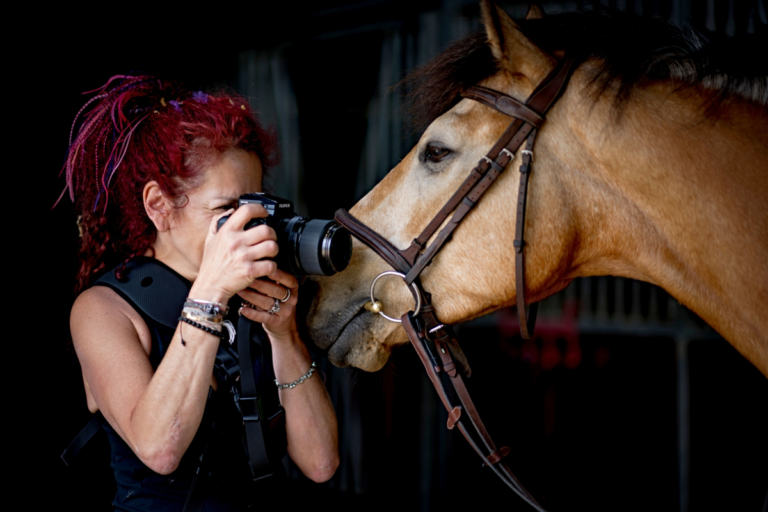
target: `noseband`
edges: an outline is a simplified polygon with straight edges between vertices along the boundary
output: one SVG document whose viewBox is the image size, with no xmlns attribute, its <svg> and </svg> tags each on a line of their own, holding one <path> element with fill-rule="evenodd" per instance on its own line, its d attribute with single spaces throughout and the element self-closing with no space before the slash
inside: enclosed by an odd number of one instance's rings
<svg viewBox="0 0 768 512">
<path fill-rule="evenodd" d="M 573 71 L 573 59 L 564 59 L 539 85 L 524 103 L 497 91 L 479 86 L 471 87 L 461 94 L 464 98 L 475 100 L 515 119 L 417 238 L 404 250 L 397 249 L 389 241 L 344 210 L 338 210 L 334 218 L 398 272 L 388 271 L 376 277 L 371 288 L 371 306 L 367 308 L 393 321 L 398 321 L 383 314 L 382 307 L 374 298 L 374 286 L 382 275 L 399 274 L 412 291 L 418 305 L 415 311 L 404 314 L 400 320 L 448 412 L 448 429 L 457 427 L 486 464 L 517 494 L 538 511 L 545 511 L 520 483 L 502 459 L 510 452 L 508 447 L 497 449 L 485 428 L 469 395 L 459 371 L 469 376 L 470 370 L 452 329 L 439 321 L 430 296 L 420 283 L 420 276 L 468 213 L 503 171 L 523 144 L 516 222 L 515 258 L 517 307 L 522 338 L 529 339 L 533 332 L 538 304 L 525 305 L 524 255 L 524 227 L 528 183 L 533 157 L 533 148 L 537 131 L 544 122 L 546 113 L 561 95 Z M 443 385 L 442 375 L 448 375 L 461 403 L 460 407 L 453 405 Z M 467 416 L 472 427 L 484 446 L 480 446 L 465 424 L 463 413 Z M 452 216 L 442 229 L 438 230 L 453 212 Z M 428 247 L 426 241 L 436 236 Z"/>
</svg>

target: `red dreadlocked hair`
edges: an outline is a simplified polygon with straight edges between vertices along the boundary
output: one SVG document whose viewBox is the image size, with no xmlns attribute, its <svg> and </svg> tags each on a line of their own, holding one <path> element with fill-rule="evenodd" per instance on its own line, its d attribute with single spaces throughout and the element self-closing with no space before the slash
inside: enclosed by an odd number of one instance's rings
<svg viewBox="0 0 768 512">
<path fill-rule="evenodd" d="M 75 291 L 78 295 L 106 270 L 123 262 L 115 271 L 119 279 L 129 260 L 150 250 L 156 238 L 156 229 L 144 211 L 143 190 L 146 183 L 155 179 L 166 197 L 179 200 L 180 208 L 185 193 L 197 185 L 206 166 L 221 152 L 235 147 L 257 154 L 265 170 L 276 161 L 276 138 L 273 131 L 266 130 L 260 125 L 246 100 L 237 94 L 189 92 L 174 82 L 150 76 L 117 76 L 112 78 L 102 87 L 89 93 L 96 93 L 77 114 L 70 133 L 70 145 L 62 172 L 66 175 L 66 187 L 62 195 L 67 192 L 81 216 L 77 221 L 81 231 L 80 264 Z"/>
</svg>

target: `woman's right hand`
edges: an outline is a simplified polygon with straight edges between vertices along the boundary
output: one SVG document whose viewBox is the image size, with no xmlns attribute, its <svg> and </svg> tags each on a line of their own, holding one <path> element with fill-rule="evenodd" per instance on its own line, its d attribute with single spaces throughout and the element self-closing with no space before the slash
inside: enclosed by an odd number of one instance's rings
<svg viewBox="0 0 768 512">
<path fill-rule="evenodd" d="M 208 300 L 225 304 L 232 296 L 251 285 L 257 278 L 270 276 L 276 273 L 277 267 L 275 262 L 266 258 L 274 258 L 278 253 L 277 237 L 274 229 L 264 224 L 247 230 L 243 228 L 251 219 L 267 217 L 267 211 L 259 204 L 246 204 L 236 210 L 232 209 L 213 218 L 206 239 L 204 252 L 198 275 L 190 291 L 190 297 L 203 300 Z M 227 215 L 231 216 L 217 232 L 217 224 L 220 218 Z"/>
</svg>

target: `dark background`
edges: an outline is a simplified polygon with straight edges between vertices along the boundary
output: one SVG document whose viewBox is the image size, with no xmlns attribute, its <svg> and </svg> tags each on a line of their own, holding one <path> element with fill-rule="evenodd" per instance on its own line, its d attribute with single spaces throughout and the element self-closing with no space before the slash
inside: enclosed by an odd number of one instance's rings
<svg viewBox="0 0 768 512">
<path fill-rule="evenodd" d="M 24 322 L 5 324 L 21 331 L 10 343 L 13 411 L 5 415 L 13 469 L 32 510 L 72 506 L 84 510 L 107 510 L 114 490 L 105 442 L 89 447 L 78 467 L 66 469 L 57 457 L 88 417 L 78 362 L 69 345 L 67 324 L 74 283 L 77 231 L 75 217 L 67 201 L 50 211 L 64 184 L 56 176 L 64 157 L 71 120 L 85 100 L 79 93 L 99 87 L 112 75 L 139 69 L 202 87 L 237 86 L 240 54 L 249 50 L 283 47 L 296 97 L 304 175 L 300 188 L 309 214 L 328 218 L 337 207 L 350 207 L 355 201 L 357 172 L 368 122 L 368 103 L 381 89 L 378 76 L 385 29 L 394 25 L 415 31 L 417 16 L 457 2 L 345 1 L 319 0 L 309 7 L 292 4 L 215 5 L 205 9 L 101 11 L 48 11 L 10 46 L 12 75 L 6 84 L 6 102 L 21 113 L 8 116 L 5 123 L 15 131 L 9 198 L 21 238 L 6 230 L 5 246 L 16 254 L 8 266 L 9 313 L 18 310 L 12 290 L 23 289 Z M 499 315 L 464 326 L 459 333 L 475 374 L 470 383 L 486 422 L 502 444 L 512 446 L 511 466 L 528 488 L 553 510 L 760 510 L 768 487 L 768 381 L 728 344 L 683 311 L 669 324 L 670 298 L 654 287 L 624 283 L 622 292 L 614 280 L 586 280 L 549 304 L 543 327 L 567 325 L 564 303 L 575 299 L 580 307 L 575 330 L 582 359 L 574 368 L 545 362 L 545 351 L 567 354 L 569 343 L 560 335 L 523 344 Z M 296 476 L 297 491 L 288 499 L 289 508 L 323 506 L 377 510 L 421 510 L 495 503 L 513 510 L 526 510 L 478 461 L 462 440 L 444 429 L 445 419 L 411 349 L 403 346 L 377 375 L 331 368 L 321 359 L 341 422 L 342 465 L 332 481 L 318 486 Z M 743 13 L 758 2 L 689 2 L 692 26 L 724 32 L 729 12 Z M 605 2 L 604 4 L 666 17 L 674 2 Z M 626 312 L 640 311 L 636 324 L 615 322 L 617 296 L 624 293 Z M 459 2 L 464 16 L 477 17 L 476 4 Z M 614 321 L 600 318 L 603 299 Z M 736 23 L 733 35 L 739 38 L 747 24 Z M 707 28 L 709 14 L 719 22 Z"/>
</svg>

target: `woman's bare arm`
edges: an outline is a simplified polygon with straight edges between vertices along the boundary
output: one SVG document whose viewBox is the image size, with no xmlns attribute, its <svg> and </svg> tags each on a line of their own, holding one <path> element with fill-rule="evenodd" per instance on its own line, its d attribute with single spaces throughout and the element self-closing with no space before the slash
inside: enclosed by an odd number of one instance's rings
<svg viewBox="0 0 768 512">
<path fill-rule="evenodd" d="M 279 390 L 281 403 L 286 410 L 286 425 L 288 440 L 288 452 L 292 459 L 305 475 L 317 483 L 330 480 L 339 465 L 337 420 L 332 404 L 319 372 L 315 372 L 312 377 L 293 388 Z M 277 380 L 281 383 L 292 383 L 309 370 L 312 361 L 304 343 L 299 338 L 297 334 L 286 340 L 272 340 L 273 362 Z"/>
<path fill-rule="evenodd" d="M 153 371 L 148 355 L 150 343 L 148 330 L 139 315 L 120 297 L 112 290 L 102 287 L 95 287 L 82 294 L 76 301 L 71 313 L 71 327 L 74 344 L 88 389 L 95 404 L 112 426 L 144 463 L 158 473 L 167 474 L 175 469 L 192 440 L 200 424 L 212 378 L 213 363 L 219 341 L 217 337 L 185 324 L 182 331 L 186 345 L 182 345 L 178 328 L 157 371 Z"/>
<path fill-rule="evenodd" d="M 305 475 L 316 482 L 322 482 L 331 478 L 339 464 L 337 419 L 331 402 L 323 382 L 319 375 L 315 375 L 293 388 L 279 390 L 281 403 L 286 411 L 286 425 L 289 455 Z M 238 294 L 263 310 L 269 310 L 274 303 L 275 297 L 282 298 L 286 295 L 286 288 L 291 294 L 287 301 L 280 304 L 280 311 L 273 315 L 258 310 L 243 309 L 242 314 L 254 321 L 262 323 L 270 339 L 273 355 L 273 366 L 278 383 L 288 384 L 295 381 L 308 372 L 312 362 L 309 352 L 298 334 L 295 321 L 295 309 L 298 299 L 298 281 L 291 275 L 277 269 L 269 278 L 274 282 L 258 280 Z"/>
</svg>

